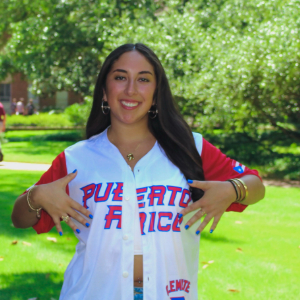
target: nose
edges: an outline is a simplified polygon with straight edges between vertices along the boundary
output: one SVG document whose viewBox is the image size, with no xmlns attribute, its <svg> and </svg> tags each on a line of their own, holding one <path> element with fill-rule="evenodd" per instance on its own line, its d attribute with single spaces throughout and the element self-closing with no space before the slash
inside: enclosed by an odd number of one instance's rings
<svg viewBox="0 0 300 300">
<path fill-rule="evenodd" d="M 126 93 L 130 96 L 131 96 L 137 93 L 136 84 L 135 80 L 128 80 L 126 87 Z"/>
</svg>

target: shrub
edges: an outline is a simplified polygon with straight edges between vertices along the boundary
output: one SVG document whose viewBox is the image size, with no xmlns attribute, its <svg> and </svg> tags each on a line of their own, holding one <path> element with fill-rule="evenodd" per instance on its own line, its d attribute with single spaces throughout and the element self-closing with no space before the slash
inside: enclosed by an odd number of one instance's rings
<svg viewBox="0 0 300 300">
<path fill-rule="evenodd" d="M 7 123 L 6 125 L 8 130 L 11 127 L 19 126 L 20 127 L 29 126 L 38 127 L 49 128 L 53 128 L 62 127 L 60 128 L 68 127 L 72 127 L 73 123 L 69 120 L 68 116 L 64 114 L 59 114 L 39 113 L 41 114 L 36 114 L 28 116 L 19 115 L 15 115 L 7 116 Z"/>
<path fill-rule="evenodd" d="M 254 136 L 246 132 L 228 133 L 220 130 L 216 135 L 206 134 L 205 138 L 214 145 L 218 147 L 221 151 L 230 157 L 250 167 L 259 169 L 260 175 L 265 178 L 296 180 L 300 180 L 300 154 L 299 156 L 300 143 L 293 143 L 293 138 L 287 136 L 276 130 L 266 130 L 260 134 L 258 132 L 256 136 Z"/>
<path fill-rule="evenodd" d="M 68 117 L 69 119 L 72 123 L 73 124 L 77 126 L 85 126 L 86 123 L 90 112 L 92 100 L 90 97 L 86 97 L 86 101 L 85 99 L 84 103 L 76 103 L 69 106 L 65 109 L 65 113 Z"/>
</svg>

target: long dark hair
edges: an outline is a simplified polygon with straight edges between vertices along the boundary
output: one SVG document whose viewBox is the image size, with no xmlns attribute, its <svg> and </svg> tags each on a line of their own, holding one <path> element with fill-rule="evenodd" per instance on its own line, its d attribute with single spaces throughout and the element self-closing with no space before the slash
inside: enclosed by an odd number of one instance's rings
<svg viewBox="0 0 300 300">
<path fill-rule="evenodd" d="M 105 115 L 102 111 L 101 106 L 107 75 L 110 71 L 114 62 L 123 54 L 130 51 L 137 51 L 143 55 L 151 64 L 155 71 L 157 85 L 154 95 L 154 100 L 157 106 L 158 114 L 154 119 L 148 118 L 148 125 L 150 130 L 172 163 L 178 167 L 184 175 L 186 179 L 201 180 L 205 180 L 203 171 L 201 158 L 197 150 L 191 130 L 181 115 L 174 101 L 165 72 L 158 58 L 153 51 L 141 43 L 135 44 L 126 44 L 119 47 L 110 53 L 103 64 L 97 80 L 94 92 L 93 104 L 90 115 L 87 122 L 86 133 L 87 138 L 102 132 L 109 126 L 111 122 L 109 114 Z M 203 195 L 203 191 L 193 188 L 191 189 L 193 202 L 199 200 Z"/>
</svg>

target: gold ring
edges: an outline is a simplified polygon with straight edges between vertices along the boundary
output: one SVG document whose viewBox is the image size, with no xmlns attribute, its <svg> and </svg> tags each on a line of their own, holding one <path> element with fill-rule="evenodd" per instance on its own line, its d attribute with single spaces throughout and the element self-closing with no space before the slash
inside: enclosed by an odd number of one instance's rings
<svg viewBox="0 0 300 300">
<path fill-rule="evenodd" d="M 200 211 L 202 214 L 203 217 L 206 213 L 205 211 L 201 209 Z"/>
<path fill-rule="evenodd" d="M 65 222 L 67 223 L 69 219 L 69 218 L 68 214 L 67 216 L 62 216 L 61 219 Z"/>
</svg>

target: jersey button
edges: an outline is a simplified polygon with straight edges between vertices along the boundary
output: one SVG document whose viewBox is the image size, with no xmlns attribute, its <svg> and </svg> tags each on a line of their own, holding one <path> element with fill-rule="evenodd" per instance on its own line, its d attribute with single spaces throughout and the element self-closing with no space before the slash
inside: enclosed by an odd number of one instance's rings
<svg viewBox="0 0 300 300">
<path fill-rule="evenodd" d="M 123 238 L 123 240 L 128 240 L 128 235 L 124 235 Z"/>
<path fill-rule="evenodd" d="M 131 197 L 127 196 L 126 195 L 125 200 L 129 201 L 131 199 L 129 198 Z"/>
<path fill-rule="evenodd" d="M 130 274 L 126 271 L 124 271 L 122 275 L 123 275 L 124 278 L 127 278 L 129 275 Z"/>
</svg>

